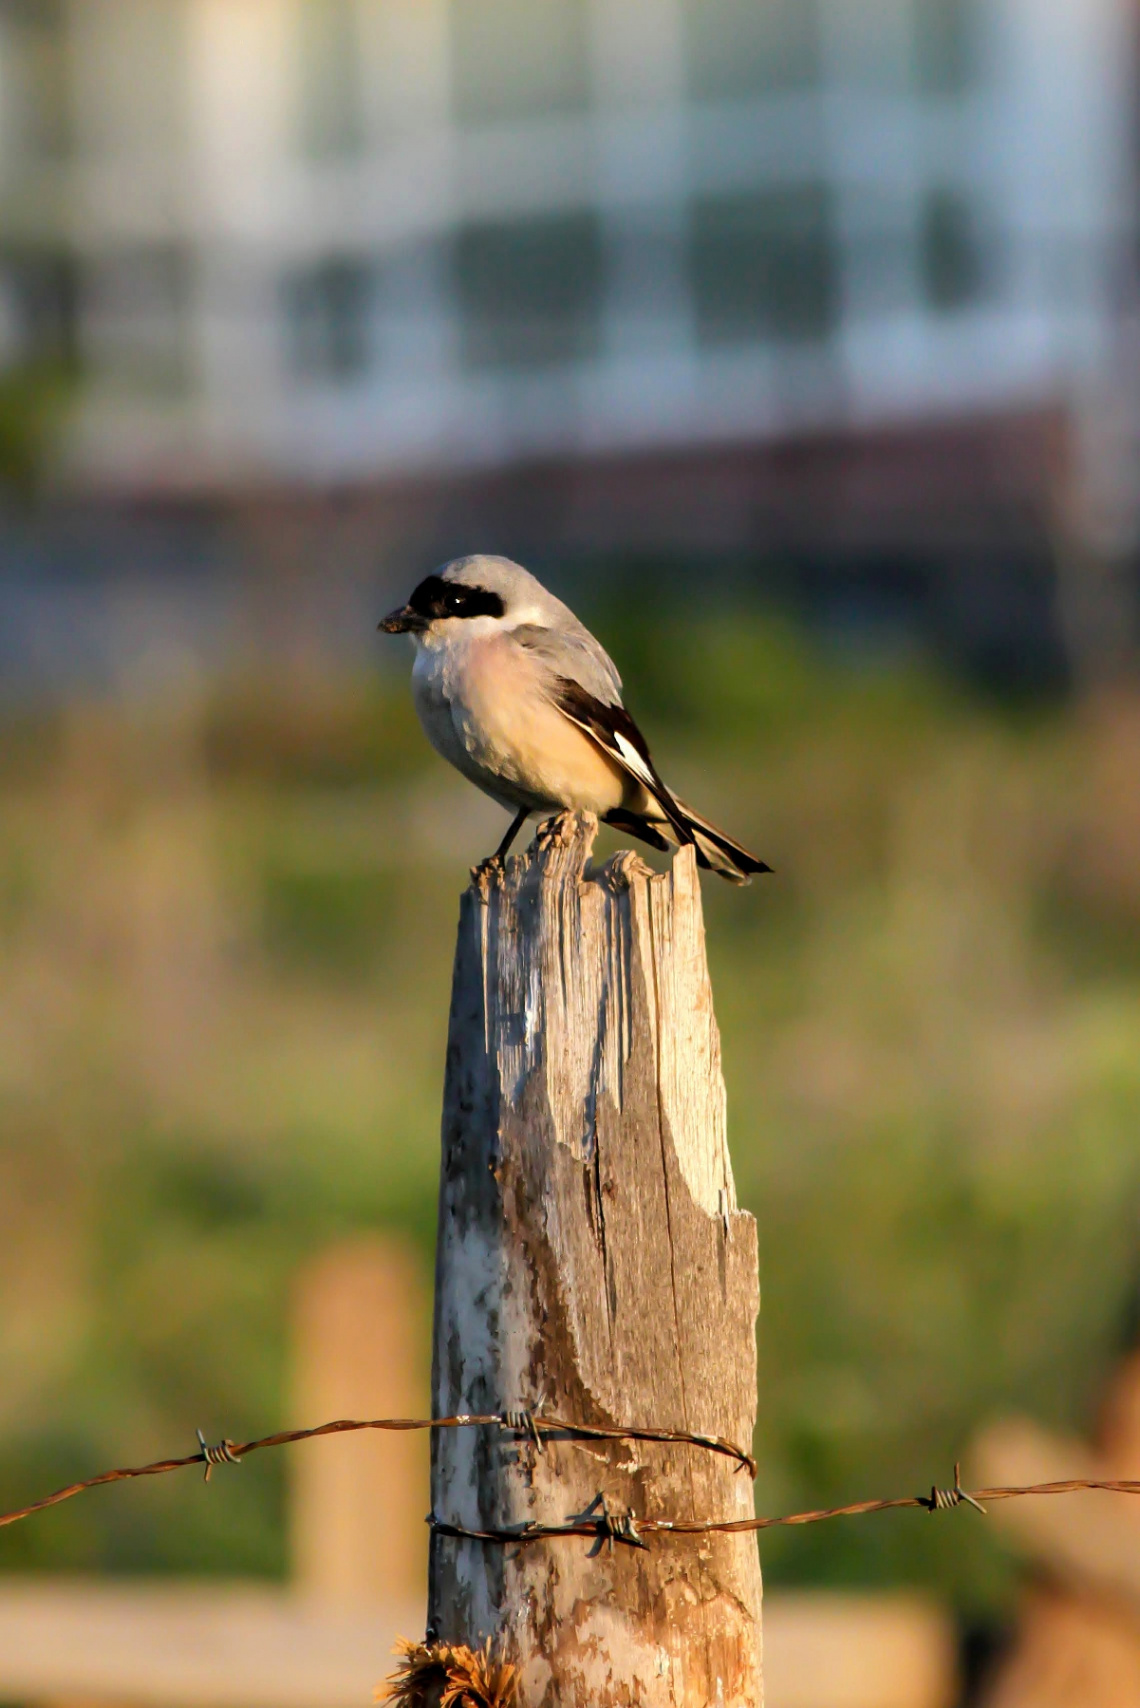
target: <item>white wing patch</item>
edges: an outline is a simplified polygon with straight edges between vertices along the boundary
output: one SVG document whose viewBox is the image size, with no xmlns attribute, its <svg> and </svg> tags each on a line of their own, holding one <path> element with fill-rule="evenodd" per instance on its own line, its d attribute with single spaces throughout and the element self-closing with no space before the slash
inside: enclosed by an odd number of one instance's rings
<svg viewBox="0 0 1140 1708">
<path fill-rule="evenodd" d="M 615 731 L 613 737 L 616 753 L 628 771 L 655 792 L 656 786 L 653 776 L 643 757 L 620 731 Z"/>
<path fill-rule="evenodd" d="M 658 779 L 635 726 L 620 702 L 608 705 L 598 701 L 576 681 L 565 679 L 557 685 L 560 691 L 555 703 L 564 716 L 583 731 L 643 789 L 677 831 L 681 841 L 690 839 L 682 815 L 673 805 L 667 791 Z M 619 726 L 623 723 L 629 727 L 629 735 Z"/>
</svg>

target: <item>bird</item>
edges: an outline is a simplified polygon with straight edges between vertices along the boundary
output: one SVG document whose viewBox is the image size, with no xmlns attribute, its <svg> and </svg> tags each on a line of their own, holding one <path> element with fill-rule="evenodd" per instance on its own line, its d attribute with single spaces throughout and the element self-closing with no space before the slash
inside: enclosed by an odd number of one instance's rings
<svg viewBox="0 0 1140 1708">
<path fill-rule="evenodd" d="M 385 616 L 378 627 L 387 634 L 410 634 L 415 646 L 412 685 L 415 707 L 428 740 L 439 755 L 514 816 L 489 864 L 502 863 L 528 817 L 582 809 L 658 850 L 692 845 L 699 865 L 738 885 L 772 868 L 680 800 L 661 779 L 644 738 L 623 702 L 621 675 L 602 646 L 571 610 L 526 569 L 505 557 L 481 554 L 457 557 L 419 582 L 407 603 Z"/>
</svg>

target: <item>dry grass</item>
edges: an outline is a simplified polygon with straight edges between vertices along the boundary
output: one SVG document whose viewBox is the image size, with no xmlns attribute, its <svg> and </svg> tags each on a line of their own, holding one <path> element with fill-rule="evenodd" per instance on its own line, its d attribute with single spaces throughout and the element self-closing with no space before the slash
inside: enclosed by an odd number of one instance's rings
<svg viewBox="0 0 1140 1708">
<path fill-rule="evenodd" d="M 519 1679 L 518 1669 L 510 1662 L 494 1660 L 490 1637 L 478 1651 L 463 1645 L 426 1644 L 400 1639 L 394 1651 L 402 1657 L 396 1673 L 376 1689 L 377 1701 L 394 1703 L 397 1708 L 512 1708 L 516 1701 Z"/>
</svg>

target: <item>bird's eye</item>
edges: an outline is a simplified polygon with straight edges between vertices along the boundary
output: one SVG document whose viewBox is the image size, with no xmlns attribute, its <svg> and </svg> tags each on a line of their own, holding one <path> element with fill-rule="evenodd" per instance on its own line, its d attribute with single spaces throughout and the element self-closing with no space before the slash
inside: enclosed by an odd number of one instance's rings
<svg viewBox="0 0 1140 1708">
<path fill-rule="evenodd" d="M 450 612 L 459 613 L 464 609 L 466 602 L 465 594 L 461 590 L 453 589 L 448 591 L 445 597 L 446 606 Z"/>
</svg>

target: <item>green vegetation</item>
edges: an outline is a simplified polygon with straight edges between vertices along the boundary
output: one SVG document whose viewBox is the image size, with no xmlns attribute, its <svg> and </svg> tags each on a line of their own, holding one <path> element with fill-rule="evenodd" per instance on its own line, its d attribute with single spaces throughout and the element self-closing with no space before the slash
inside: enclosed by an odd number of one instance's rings
<svg viewBox="0 0 1140 1708">
<path fill-rule="evenodd" d="M 6 496 L 27 503 L 33 499 L 46 469 L 75 386 L 71 363 L 43 360 L 0 368 L 0 500 Z"/>
<path fill-rule="evenodd" d="M 762 1233 L 760 1507 L 768 1511 L 921 1488 L 947 1477 L 978 1423 L 1013 1406 L 1065 1427 L 1085 1427 L 1116 1345 L 1136 1267 L 1140 1148 L 1140 703 L 1010 710 L 974 698 L 914 660 L 861 672 L 824 654 L 793 629 L 735 607 L 732 624 L 680 631 L 683 613 L 612 638 L 667 775 L 777 866 L 747 893 L 705 886 L 738 1183 Z M 313 682 L 274 692 L 245 683 L 170 707 L 85 704 L 10 727 L 0 805 L 0 1507 L 110 1463 L 187 1450 L 196 1423 L 212 1434 L 269 1431 L 287 1417 L 286 1328 L 290 1278 L 302 1258 L 359 1225 L 411 1227 L 429 1256 L 434 1216 L 437 1125 L 456 899 L 468 863 L 492 846 L 501 816 L 432 758 L 413 726 L 403 682 Z M 195 1476 L 97 1493 L 0 1535 L 0 1566 L 284 1572 L 283 1458 L 267 1454 L 205 1492 Z M 772 1535 L 762 1549 L 771 1581 L 932 1584 L 975 1613 L 1001 1605 L 1011 1569 L 982 1524 L 906 1514 Z"/>
</svg>

